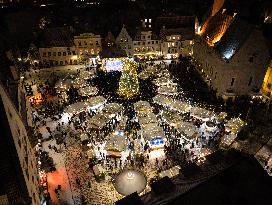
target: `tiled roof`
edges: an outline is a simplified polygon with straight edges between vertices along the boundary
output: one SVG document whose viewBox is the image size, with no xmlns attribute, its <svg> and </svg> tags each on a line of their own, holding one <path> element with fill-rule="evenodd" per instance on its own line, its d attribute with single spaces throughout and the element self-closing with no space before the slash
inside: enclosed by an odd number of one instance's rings
<svg viewBox="0 0 272 205">
<path fill-rule="evenodd" d="M 221 38 L 225 33 L 235 17 L 232 16 L 234 15 L 227 14 L 227 13 L 223 11 L 219 11 L 216 15 L 209 17 L 202 27 L 200 34 L 203 38 L 207 40 L 207 43 L 211 46 L 212 46 L 221 39 Z"/>
<path fill-rule="evenodd" d="M 221 39 L 215 46 L 215 48 L 220 55 L 224 58 L 228 60 L 229 59 L 236 53 L 243 44 L 251 32 L 253 27 L 250 24 L 238 18 L 233 21 L 233 22 L 229 27 L 227 31 L 223 37 Z"/>
<path fill-rule="evenodd" d="M 69 47 L 74 45 L 73 41 L 73 37 L 72 32 L 69 27 L 58 27 L 54 28 L 48 28 L 44 30 L 41 36 L 40 46 L 38 47 Z"/>
<path fill-rule="evenodd" d="M 186 28 L 169 29 L 161 29 L 160 32 L 160 36 L 162 40 L 165 40 L 166 36 L 173 35 L 181 35 L 183 41 L 184 40 L 192 40 L 194 38 L 195 32 L 194 28 L 190 28 L 188 27 Z"/>
</svg>

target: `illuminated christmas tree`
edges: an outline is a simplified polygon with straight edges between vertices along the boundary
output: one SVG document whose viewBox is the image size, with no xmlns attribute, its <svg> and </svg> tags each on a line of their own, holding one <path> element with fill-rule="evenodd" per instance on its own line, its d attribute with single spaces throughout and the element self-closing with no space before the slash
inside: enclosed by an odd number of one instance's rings
<svg viewBox="0 0 272 205">
<path fill-rule="evenodd" d="M 139 85 L 137 73 L 137 64 L 134 62 L 129 60 L 125 60 L 123 69 L 122 74 L 120 78 L 119 85 L 118 94 L 123 97 L 127 99 L 131 98 L 139 93 Z"/>
</svg>

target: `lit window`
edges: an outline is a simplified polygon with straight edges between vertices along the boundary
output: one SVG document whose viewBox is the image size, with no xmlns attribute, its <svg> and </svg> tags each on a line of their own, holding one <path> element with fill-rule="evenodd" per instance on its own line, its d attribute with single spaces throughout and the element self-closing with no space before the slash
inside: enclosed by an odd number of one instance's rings
<svg viewBox="0 0 272 205">
<path fill-rule="evenodd" d="M 175 37 L 173 37 L 173 40 L 175 40 Z"/>
<path fill-rule="evenodd" d="M 149 25 L 149 28 L 151 28 L 151 25 Z"/>
<path fill-rule="evenodd" d="M 151 21 L 153 20 L 149 19 L 149 23 L 151 23 Z"/>
<path fill-rule="evenodd" d="M 145 19 L 145 23 L 146 22 L 149 20 Z"/>
</svg>

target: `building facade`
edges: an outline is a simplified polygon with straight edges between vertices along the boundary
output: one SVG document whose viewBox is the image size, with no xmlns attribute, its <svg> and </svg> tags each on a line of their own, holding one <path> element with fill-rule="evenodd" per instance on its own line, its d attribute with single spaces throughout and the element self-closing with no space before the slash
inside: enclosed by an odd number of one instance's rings
<svg viewBox="0 0 272 205">
<path fill-rule="evenodd" d="M 163 28 L 160 33 L 161 39 L 161 47 L 162 55 L 167 59 L 174 59 L 179 57 L 180 56 L 190 56 L 194 53 L 193 52 L 194 32 L 192 32 L 189 30 L 185 28 L 186 29 L 167 29 Z"/>
<path fill-rule="evenodd" d="M 77 51 L 75 46 L 67 47 L 61 46 L 63 47 L 47 47 L 39 48 L 39 52 L 41 61 L 43 65 L 50 66 L 57 66 L 69 65 L 77 64 L 78 62 L 78 58 Z"/>
<path fill-rule="evenodd" d="M 152 57 L 150 58 L 161 56 L 161 41 L 158 36 L 157 36 L 150 30 L 143 30 L 138 32 L 133 40 L 133 52 L 134 56 L 137 56 L 141 58 L 144 57 Z"/>
<path fill-rule="evenodd" d="M 117 45 L 119 49 L 125 50 L 128 56 L 132 56 L 133 54 L 133 41 L 131 37 L 128 33 L 125 27 L 123 26 L 119 34 L 116 39 L 116 45 Z"/>
<path fill-rule="evenodd" d="M 7 117 L 11 132 L 18 156 L 23 173 L 27 188 L 29 196 L 32 200 L 31 204 L 36 205 L 41 205 L 40 194 L 40 181 L 38 171 L 38 164 L 36 156 L 37 144 L 33 136 L 30 135 L 30 130 L 25 123 L 19 111 L 11 99 L 7 91 L 1 83 L 0 86 L 0 92 L 3 103 Z"/>
<path fill-rule="evenodd" d="M 194 59 L 200 72 L 210 87 L 210 88 L 218 92 L 216 93 L 224 98 L 233 97 L 237 95 L 257 95 L 259 94 L 269 61 L 269 52 L 266 45 L 266 41 L 261 31 L 257 28 L 250 25 L 246 22 L 236 17 L 236 14 L 232 15 L 225 15 L 224 11 L 220 11 L 215 15 L 207 20 L 210 21 L 203 27 L 199 37 L 196 40 L 194 46 Z"/>
<path fill-rule="evenodd" d="M 74 36 L 74 43 L 76 50 L 76 54 L 77 54 L 79 58 L 86 58 L 86 57 L 95 55 L 97 56 L 102 49 L 101 42 L 101 37 L 100 35 L 96 35 L 92 33 L 83 33 L 78 36 Z"/>
</svg>

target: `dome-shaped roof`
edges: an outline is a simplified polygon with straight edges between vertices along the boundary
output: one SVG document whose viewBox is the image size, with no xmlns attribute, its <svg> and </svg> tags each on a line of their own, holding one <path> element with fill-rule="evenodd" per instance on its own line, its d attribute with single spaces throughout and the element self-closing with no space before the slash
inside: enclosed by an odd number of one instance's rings
<svg viewBox="0 0 272 205">
<path fill-rule="evenodd" d="M 119 193 L 122 195 L 126 196 L 135 192 L 140 193 L 145 189 L 147 182 L 147 180 L 144 174 L 141 172 L 137 170 L 124 170 L 116 177 L 114 182 L 114 186 L 118 193 Z"/>
</svg>

